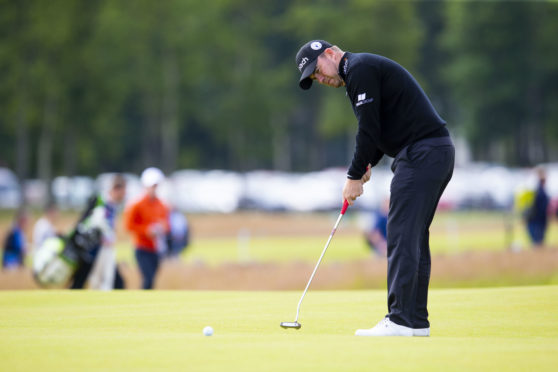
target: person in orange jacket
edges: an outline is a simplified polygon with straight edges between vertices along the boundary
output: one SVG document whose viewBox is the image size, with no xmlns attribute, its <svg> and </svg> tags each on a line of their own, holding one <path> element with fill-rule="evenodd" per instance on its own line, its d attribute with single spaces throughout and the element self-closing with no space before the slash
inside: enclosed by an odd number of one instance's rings
<svg viewBox="0 0 558 372">
<path fill-rule="evenodd" d="M 152 289 L 159 265 L 160 261 L 160 257 L 166 250 L 166 236 L 169 231 L 169 209 L 156 195 L 157 186 L 164 180 L 164 175 L 162 171 L 157 168 L 151 167 L 144 170 L 141 176 L 141 181 L 146 191 L 143 197 L 129 206 L 125 214 L 125 225 L 127 230 L 133 235 L 135 247 L 135 256 L 143 278 L 142 285 L 142 289 Z"/>
</svg>

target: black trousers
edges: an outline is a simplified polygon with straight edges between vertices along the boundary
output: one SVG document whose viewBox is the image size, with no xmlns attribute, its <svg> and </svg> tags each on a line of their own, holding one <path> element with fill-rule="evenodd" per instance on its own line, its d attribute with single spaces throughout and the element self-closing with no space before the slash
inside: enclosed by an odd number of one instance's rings
<svg viewBox="0 0 558 372">
<path fill-rule="evenodd" d="M 72 282 L 69 289 L 83 289 L 86 283 L 94 262 L 97 256 L 101 246 L 97 246 L 90 250 L 85 253 L 82 253 L 86 251 L 80 250 L 81 254 L 78 261 L 78 267 L 75 273 L 74 273 Z"/>
<path fill-rule="evenodd" d="M 81 261 L 79 265 L 77 270 L 73 277 L 73 280 L 70 286 L 70 289 L 82 289 L 84 288 L 90 272 L 93 266 L 93 262 L 85 262 Z M 125 289 L 125 283 L 123 278 L 119 270 L 118 265 L 116 265 L 115 270 L 115 276 L 113 284 L 113 289 Z"/>
<path fill-rule="evenodd" d="M 137 248 L 135 252 L 136 259 L 142 276 L 142 289 L 153 289 L 155 277 L 158 270 L 160 260 L 159 259 L 159 255 L 156 253 Z"/>
<path fill-rule="evenodd" d="M 406 147 L 397 155 L 392 165 L 393 177 L 390 189 L 390 207 L 387 226 L 388 284 L 388 315 L 391 321 L 401 325 L 413 328 L 429 328 L 427 301 L 431 264 L 429 242 L 429 229 L 439 200 L 453 173 L 455 153 L 454 147 L 449 137 L 423 139 Z"/>
<path fill-rule="evenodd" d="M 70 289 L 83 289 L 86 283 L 89 274 L 93 266 L 93 262 L 87 262 L 81 261 L 73 277 L 73 280 Z"/>
</svg>

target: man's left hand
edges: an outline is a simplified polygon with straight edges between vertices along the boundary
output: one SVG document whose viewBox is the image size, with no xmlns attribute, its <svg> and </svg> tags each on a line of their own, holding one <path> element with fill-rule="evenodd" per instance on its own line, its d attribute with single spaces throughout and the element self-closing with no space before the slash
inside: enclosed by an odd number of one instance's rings
<svg viewBox="0 0 558 372">
<path fill-rule="evenodd" d="M 361 180 L 363 184 L 369 181 L 371 177 L 371 164 L 368 164 L 367 169 L 367 170 L 363 176 L 362 176 Z"/>
</svg>

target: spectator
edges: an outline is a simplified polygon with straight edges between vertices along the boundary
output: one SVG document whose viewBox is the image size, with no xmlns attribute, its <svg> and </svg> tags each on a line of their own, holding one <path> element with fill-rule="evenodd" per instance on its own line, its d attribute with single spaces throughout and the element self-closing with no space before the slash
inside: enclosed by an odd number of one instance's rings
<svg viewBox="0 0 558 372">
<path fill-rule="evenodd" d="M 167 236 L 168 256 L 171 258 L 177 258 L 184 249 L 188 246 L 189 242 L 189 227 L 188 222 L 185 216 L 177 208 L 172 208 L 170 212 L 169 219 L 169 223 L 170 231 L 168 237 Z"/>
<path fill-rule="evenodd" d="M 389 199 L 386 199 L 378 210 L 373 212 L 373 219 L 370 230 L 365 232 L 365 237 L 368 244 L 371 250 L 377 255 L 382 257 L 386 257 L 387 253 L 387 224 L 389 208 Z"/>
<path fill-rule="evenodd" d="M 166 237 L 170 230 L 169 225 L 169 213 L 168 209 L 156 195 L 157 186 L 164 180 L 164 176 L 161 170 L 151 167 L 144 170 L 141 176 L 141 181 L 145 189 L 145 193 L 143 197 L 128 208 L 125 214 L 125 225 L 128 231 L 133 235 L 135 247 L 135 254 L 142 277 L 142 289 L 152 289 L 154 284 L 154 280 L 158 270 L 160 261 L 160 255 L 164 254 L 166 250 Z"/>
<path fill-rule="evenodd" d="M 79 247 L 80 255 L 78 267 L 73 277 L 73 281 L 71 285 L 71 289 L 83 289 L 89 277 L 100 251 L 104 248 L 111 250 L 115 239 L 114 224 L 117 205 L 123 201 L 125 194 L 125 181 L 123 177 L 118 174 L 114 176 L 108 196 L 104 198 L 100 195 L 96 195 L 91 198 L 86 209 L 83 213 L 75 229 L 70 235 L 69 240 L 72 245 Z M 103 267 L 110 266 L 114 274 L 110 277 L 101 280 L 103 284 L 99 284 L 99 279 L 93 283 L 93 288 L 98 289 L 110 289 L 114 283 L 116 288 L 122 288 L 123 286 L 121 277 L 114 264 L 104 262 L 100 264 Z"/>
<path fill-rule="evenodd" d="M 538 167 L 536 171 L 538 179 L 538 183 L 534 199 L 532 205 L 528 208 L 525 216 L 528 233 L 534 248 L 542 248 L 548 223 L 548 217 L 549 197 L 545 189 L 546 175 L 544 168 Z"/>
<path fill-rule="evenodd" d="M 27 244 L 26 246 L 25 232 L 28 222 L 28 212 L 21 208 L 16 214 L 13 225 L 4 242 L 2 264 L 3 269 L 12 269 L 24 266 L 24 262 Z"/>
<path fill-rule="evenodd" d="M 34 250 L 37 250 L 43 243 L 47 239 L 56 236 L 57 232 L 54 226 L 56 220 L 58 215 L 58 209 L 55 203 L 49 202 L 45 208 L 43 216 L 39 218 L 35 224 L 33 230 L 33 242 Z"/>
<path fill-rule="evenodd" d="M 104 236 L 102 244 L 89 275 L 89 285 L 91 289 L 108 290 L 115 288 L 120 289 L 124 288 L 123 280 L 118 270 L 116 262 L 116 251 L 114 245 L 116 237 L 115 228 L 115 218 L 119 207 L 125 199 L 126 193 L 126 181 L 122 175 L 118 174 L 113 177 L 112 182 L 104 203 L 105 213 L 105 217 L 110 227 L 110 234 Z"/>
</svg>

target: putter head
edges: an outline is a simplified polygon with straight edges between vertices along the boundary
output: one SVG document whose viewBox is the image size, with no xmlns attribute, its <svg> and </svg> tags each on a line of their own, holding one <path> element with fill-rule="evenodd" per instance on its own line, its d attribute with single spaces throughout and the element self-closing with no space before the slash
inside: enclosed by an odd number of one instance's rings
<svg viewBox="0 0 558 372">
<path fill-rule="evenodd" d="M 282 328 L 287 329 L 291 328 L 295 329 L 299 329 L 301 328 L 301 324 L 295 321 L 296 322 L 281 322 L 280 325 Z"/>
</svg>

